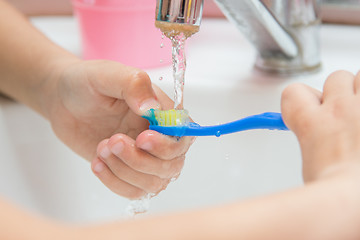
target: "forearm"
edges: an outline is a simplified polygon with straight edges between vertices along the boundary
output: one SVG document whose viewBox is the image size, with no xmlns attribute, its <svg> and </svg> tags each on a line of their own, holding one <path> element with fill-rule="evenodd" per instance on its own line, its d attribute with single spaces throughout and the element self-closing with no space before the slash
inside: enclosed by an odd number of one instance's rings
<svg viewBox="0 0 360 240">
<path fill-rule="evenodd" d="M 92 228 L 83 229 L 86 239 L 121 239 L 175 240 L 186 239 L 207 240 L 224 239 L 228 240 L 237 239 L 274 239 L 278 240 L 283 239 L 302 240 L 306 239 L 319 240 L 334 240 L 359 239 L 360 215 L 360 191 L 353 191 L 359 188 L 360 182 L 351 180 L 347 178 L 339 179 L 320 182 L 283 193 L 211 209 L 154 218 L 150 218 Z"/>
<path fill-rule="evenodd" d="M 31 214 L 19 209 L 7 202 L 0 198 L 0 211 L 1 215 L 0 220 L 0 239 L 5 240 L 50 240 L 76 239 L 71 229 L 67 227 L 38 216 Z"/>
<path fill-rule="evenodd" d="M 45 36 L 38 31 L 20 14 L 13 8 L 5 2 L 0 0 L 0 14 L 3 20 L 0 24 L 0 91 L 13 98 L 29 106 L 47 118 L 47 111 L 45 105 L 53 93 L 47 89 L 52 78 L 52 74 L 70 62 L 77 60 L 77 58 L 48 40 Z"/>
</svg>

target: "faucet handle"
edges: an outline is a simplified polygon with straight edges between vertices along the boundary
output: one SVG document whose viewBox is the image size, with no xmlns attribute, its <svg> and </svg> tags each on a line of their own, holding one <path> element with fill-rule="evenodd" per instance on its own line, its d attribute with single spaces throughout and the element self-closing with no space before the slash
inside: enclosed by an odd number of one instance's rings
<svg viewBox="0 0 360 240">
<path fill-rule="evenodd" d="M 320 20 L 318 14 L 318 0 L 216 0 L 220 8 L 223 12 L 238 28 L 258 50 L 258 54 L 256 63 L 256 67 L 262 70 L 283 74 L 294 74 L 315 71 L 321 66 L 320 60 L 319 33 Z"/>
</svg>

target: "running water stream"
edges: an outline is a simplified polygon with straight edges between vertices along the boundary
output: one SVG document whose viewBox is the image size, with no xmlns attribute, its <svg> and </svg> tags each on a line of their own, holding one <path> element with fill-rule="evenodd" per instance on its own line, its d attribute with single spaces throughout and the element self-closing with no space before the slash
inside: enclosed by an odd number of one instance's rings
<svg viewBox="0 0 360 240">
<path fill-rule="evenodd" d="M 188 38 L 194 34 L 199 31 L 199 26 L 193 25 L 175 23 L 171 23 L 156 21 L 155 26 L 160 29 L 165 36 L 171 40 L 172 44 L 172 58 L 174 85 L 174 109 L 181 110 L 183 109 L 183 102 L 186 65 L 185 47 L 185 43 Z M 149 208 L 150 204 L 150 199 L 156 194 L 149 194 L 144 197 L 140 199 L 136 200 L 132 200 L 126 210 L 128 216 L 134 216 L 138 214 L 147 212 Z"/>
<path fill-rule="evenodd" d="M 174 89 L 174 109 L 180 110 L 183 109 L 183 96 L 185 79 L 186 63 L 185 49 L 185 44 L 186 38 L 183 33 L 179 33 L 181 34 L 171 37 L 172 47 L 172 63 L 173 67 Z"/>
<path fill-rule="evenodd" d="M 165 36 L 171 40 L 172 44 L 172 63 L 173 67 L 174 89 L 174 108 L 179 110 L 183 109 L 183 97 L 185 78 L 186 64 L 185 47 L 185 43 L 188 38 L 194 34 L 199 31 L 199 26 L 186 24 L 172 23 L 156 21 L 155 26 L 160 29 Z"/>
</svg>

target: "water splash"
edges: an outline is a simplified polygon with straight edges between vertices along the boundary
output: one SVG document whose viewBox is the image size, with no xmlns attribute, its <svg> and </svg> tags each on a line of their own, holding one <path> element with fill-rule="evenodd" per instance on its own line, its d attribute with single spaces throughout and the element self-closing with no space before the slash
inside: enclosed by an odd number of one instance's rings
<svg viewBox="0 0 360 240">
<path fill-rule="evenodd" d="M 149 210 L 150 206 L 150 201 L 153 196 L 155 196 L 155 194 L 153 193 L 149 193 L 140 199 L 135 200 L 131 200 L 128 206 L 126 207 L 125 212 L 127 216 L 132 217 L 136 216 L 138 214 L 145 213 Z"/>
</svg>

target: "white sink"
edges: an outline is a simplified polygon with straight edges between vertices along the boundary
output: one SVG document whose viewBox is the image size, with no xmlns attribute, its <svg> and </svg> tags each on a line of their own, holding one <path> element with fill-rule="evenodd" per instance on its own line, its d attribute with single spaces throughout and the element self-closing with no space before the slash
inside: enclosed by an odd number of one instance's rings
<svg viewBox="0 0 360 240">
<path fill-rule="evenodd" d="M 185 106 L 190 112 L 194 120 L 201 124 L 208 125 L 231 121 L 248 115 L 269 111 L 280 111 L 280 99 L 282 90 L 288 85 L 294 82 L 304 82 L 320 90 L 327 75 L 338 69 L 344 69 L 355 73 L 359 70 L 360 56 L 360 26 L 325 25 L 322 30 L 322 51 L 323 67 L 319 73 L 289 78 L 264 75 L 253 70 L 255 51 L 235 28 L 225 20 L 211 20 L 205 19 L 202 24 L 201 31 L 188 42 L 188 69 L 186 74 L 185 95 Z M 123 217 L 123 212 L 129 201 L 115 195 L 104 187 L 91 173 L 89 164 L 74 154 L 55 138 L 48 123 L 36 114 L 22 105 L 6 100 L 0 100 L 0 143 L 2 155 L 0 173 L 3 179 L 0 183 L 0 193 L 24 206 L 54 218 L 71 222 L 95 221 Z M 200 137 L 188 152 L 186 163 L 181 176 L 177 181 L 169 185 L 168 189 L 151 201 L 150 213 L 176 210 L 226 202 L 281 190 L 302 184 L 301 175 L 301 156 L 295 136 L 290 132 L 256 130 L 218 137 Z M 74 18 L 35 18 L 32 22 L 57 43 L 76 54 L 81 54 L 79 40 Z M 148 70 L 153 81 L 159 85 L 172 97 L 173 89 L 171 66 L 165 68 Z"/>
</svg>

